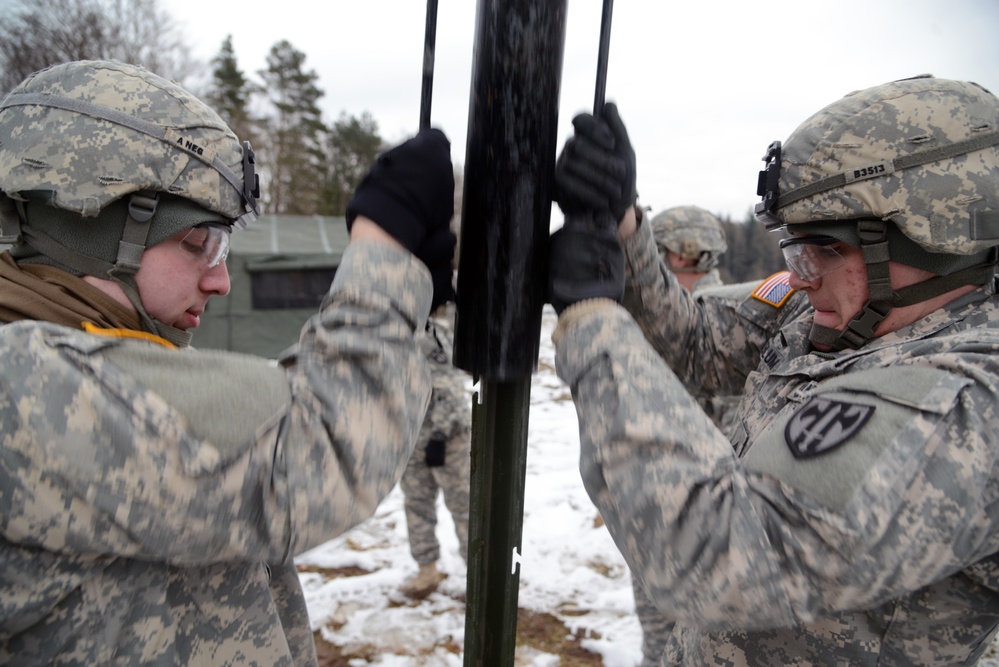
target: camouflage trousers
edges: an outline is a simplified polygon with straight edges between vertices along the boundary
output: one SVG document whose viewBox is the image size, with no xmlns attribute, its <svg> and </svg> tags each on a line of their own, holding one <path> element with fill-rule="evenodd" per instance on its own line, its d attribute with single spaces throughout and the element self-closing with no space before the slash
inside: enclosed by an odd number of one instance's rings
<svg viewBox="0 0 999 667">
<path fill-rule="evenodd" d="M 642 660 L 639 667 L 658 667 L 662 656 L 674 626 L 674 622 L 667 620 L 651 601 L 645 591 L 633 574 L 631 578 L 635 602 L 636 611 L 642 630 Z"/>
<path fill-rule="evenodd" d="M 411 554 L 418 564 L 428 564 L 440 558 L 440 548 L 436 533 L 438 492 L 442 490 L 445 504 L 452 517 L 459 543 L 460 556 L 467 561 L 470 472 L 470 434 L 466 433 L 447 442 L 443 466 L 430 467 L 426 464 L 425 455 L 426 442 L 421 442 L 416 445 L 400 483 L 403 494 Z"/>
</svg>

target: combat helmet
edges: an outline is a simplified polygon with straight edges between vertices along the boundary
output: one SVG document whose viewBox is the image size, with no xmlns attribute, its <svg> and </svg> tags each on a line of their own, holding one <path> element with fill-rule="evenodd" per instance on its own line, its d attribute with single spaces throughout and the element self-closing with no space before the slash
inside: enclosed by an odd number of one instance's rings
<svg viewBox="0 0 999 667">
<path fill-rule="evenodd" d="M 725 234 L 721 221 L 705 209 L 695 206 L 678 206 L 660 212 L 651 219 L 652 232 L 661 256 L 666 262 L 667 250 L 675 253 L 684 259 L 697 260 L 696 265 L 674 270 L 705 273 L 716 267 L 720 257 L 727 249 Z"/>
<path fill-rule="evenodd" d="M 756 216 L 770 230 L 780 229 L 842 241 L 863 249 L 868 275 L 869 301 L 842 332 L 813 326 L 811 340 L 838 349 L 863 345 L 892 308 L 922 302 L 966 284 L 987 284 L 994 278 L 999 225 L 999 99 L 978 84 L 922 75 L 851 93 L 809 117 L 783 142 L 772 142 L 763 158 L 766 166 L 759 176 Z M 890 285 L 888 260 L 927 270 L 937 276 L 894 292 Z"/>
<path fill-rule="evenodd" d="M 57 65 L 32 74 L 0 101 L 0 220 L 5 242 L 14 244 L 11 253 L 34 257 L 73 272 L 117 281 L 138 311 L 144 327 L 173 341 L 186 334 L 151 318 L 142 305 L 135 279 L 143 250 L 186 228 L 210 221 L 229 230 L 244 227 L 257 217 L 259 188 L 254 155 L 248 141 L 242 143 L 214 111 L 180 86 L 137 66 L 110 61 L 78 61 Z"/>
</svg>

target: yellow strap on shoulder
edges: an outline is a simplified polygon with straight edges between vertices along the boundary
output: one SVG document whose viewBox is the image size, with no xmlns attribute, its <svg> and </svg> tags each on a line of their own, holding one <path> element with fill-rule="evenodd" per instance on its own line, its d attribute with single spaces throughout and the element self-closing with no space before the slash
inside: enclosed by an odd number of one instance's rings
<svg viewBox="0 0 999 667">
<path fill-rule="evenodd" d="M 117 328 L 105 328 L 99 327 L 89 322 L 82 322 L 83 330 L 90 334 L 120 338 L 127 338 L 143 340 L 159 344 L 170 349 L 176 349 L 175 345 L 169 341 L 159 336 L 147 332 L 129 329 Z"/>
</svg>

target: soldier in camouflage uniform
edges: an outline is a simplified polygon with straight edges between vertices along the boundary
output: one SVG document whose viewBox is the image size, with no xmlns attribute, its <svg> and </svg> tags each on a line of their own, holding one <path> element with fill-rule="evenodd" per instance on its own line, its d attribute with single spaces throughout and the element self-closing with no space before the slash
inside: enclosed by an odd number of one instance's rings
<svg viewBox="0 0 999 667">
<path fill-rule="evenodd" d="M 453 344 L 453 308 L 447 303 L 432 315 L 427 326 L 427 336 L 421 341 L 422 349 L 428 360 L 432 378 L 432 395 L 425 419 L 418 436 L 416 446 L 401 480 L 411 554 L 419 567 L 418 573 L 402 585 L 402 593 L 414 598 L 423 598 L 435 590 L 445 575 L 439 571 L 436 564 L 440 556 L 440 546 L 436 535 L 438 494 L 443 493 L 444 502 L 453 520 L 462 559 L 467 559 L 470 470 L 470 455 L 471 401 L 465 386 L 466 374 L 451 363 Z"/>
<path fill-rule="evenodd" d="M 974 665 L 994 639 L 999 618 L 999 537 L 994 499 L 999 498 L 999 311 L 995 275 L 999 218 L 999 99 L 976 84 L 919 76 L 852 93 L 811 116 L 782 143 L 771 143 L 759 184 L 758 218 L 770 229 L 783 228 L 789 287 L 810 302 L 800 314 L 787 300 L 767 317 L 695 301 L 659 270 L 650 231 L 621 207 L 620 248 L 596 231 L 568 255 L 589 258 L 590 268 L 552 264 L 553 286 L 572 279 L 597 299 L 574 299 L 581 289 L 554 293 L 563 310 L 554 336 L 558 373 L 571 387 L 581 423 L 581 477 L 623 554 L 662 614 L 677 621 L 661 665 Z M 739 380 L 740 370 L 752 366 L 732 439 L 718 432 L 684 390 L 678 378 L 720 387 Z M 601 117 L 616 137 L 603 156 L 608 173 L 622 173 L 631 148 L 615 108 L 608 104 Z M 614 303 L 623 293 L 625 266 L 635 294 L 629 312 Z M 627 181 L 619 179 L 615 191 L 628 194 Z M 568 254 L 553 241 L 553 258 Z"/>
<path fill-rule="evenodd" d="M 373 165 L 350 203 L 351 242 L 320 312 L 304 326 L 297 350 L 278 367 L 253 357 L 186 346 L 209 299 L 230 289 L 224 261 L 232 228 L 250 223 L 257 213 L 254 156 L 213 111 L 183 89 L 139 67 L 110 62 L 83 60 L 34 73 L 0 102 L 0 225 L 14 247 L 0 258 L 0 540 L 0 663 L 8 665 L 316 665 L 317 658 L 294 557 L 363 521 L 398 481 L 410 455 L 430 394 L 430 377 L 414 324 L 426 321 L 433 301 L 447 299 L 455 235 L 447 227 L 454 202 L 448 140 L 436 129 L 422 132 Z"/>
<path fill-rule="evenodd" d="M 649 222 L 659 256 L 663 264 L 675 275 L 677 282 L 690 292 L 703 294 L 704 290 L 724 286 L 717 267 L 721 255 L 727 250 L 725 232 L 720 220 L 708 211 L 696 206 L 676 206 L 654 215 Z M 672 631 L 673 623 L 663 617 L 650 600 L 636 578 L 632 575 L 632 585 L 636 610 L 642 630 L 642 667 L 653 667 L 657 665 Z M 724 433 L 736 422 L 736 408 L 740 399 L 739 394 L 717 395 L 701 392 L 698 387 L 689 387 L 703 410 Z"/>
<path fill-rule="evenodd" d="M 661 212 L 650 220 L 653 235 L 660 257 L 685 288 L 692 291 L 723 285 L 717 266 L 721 256 L 728 249 L 724 229 L 719 219 L 706 210 L 696 206 L 677 206 Z"/>
</svg>

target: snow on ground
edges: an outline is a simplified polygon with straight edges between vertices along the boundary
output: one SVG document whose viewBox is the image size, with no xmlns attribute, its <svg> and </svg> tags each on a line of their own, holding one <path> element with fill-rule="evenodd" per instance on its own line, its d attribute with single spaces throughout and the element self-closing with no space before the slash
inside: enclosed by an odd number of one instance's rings
<svg viewBox="0 0 999 667">
<path fill-rule="evenodd" d="M 555 323 L 555 313 L 546 307 L 542 328 L 538 370 L 532 377 L 519 598 L 519 607 L 555 615 L 583 639 L 582 647 L 602 656 L 605 667 L 634 667 L 640 660 L 641 630 L 636 618 L 628 569 L 584 490 L 578 472 L 578 433 L 575 412 L 567 387 L 556 377 L 550 335 Z M 465 565 L 458 554 L 458 544 L 450 517 L 439 498 L 438 533 L 442 550 L 440 569 L 449 575 L 436 592 L 421 602 L 408 601 L 396 589 L 418 569 L 409 552 L 401 491 L 396 487 L 368 521 L 338 538 L 297 558 L 314 631 L 320 628 L 323 638 L 350 653 L 367 645 L 366 661 L 352 663 L 391 667 L 461 667 L 464 626 Z M 554 667 L 559 664 L 557 656 L 526 649 L 517 653 L 517 667 Z M 327 580 L 322 574 L 308 571 L 309 566 L 324 568 L 358 568 L 370 573 Z M 995 644 L 978 667 L 999 667 Z"/>
<path fill-rule="evenodd" d="M 555 375 L 551 333 L 555 323 L 555 313 L 547 306 L 543 317 L 538 370 L 532 377 L 519 596 L 519 607 L 555 615 L 584 636 L 583 647 L 602 656 L 606 667 L 632 667 L 640 660 L 640 628 L 636 618 L 628 568 L 586 494 L 578 472 L 578 431 L 575 410 L 567 388 Z M 321 628 L 325 640 L 345 648 L 376 644 L 383 653 L 370 658 L 368 664 L 390 667 L 421 665 L 429 667 L 459 667 L 463 659 L 446 648 L 448 638 L 462 646 L 464 633 L 465 564 L 458 554 L 458 544 L 450 516 L 439 498 L 438 535 L 443 553 L 438 567 L 449 575 L 436 592 L 417 605 L 398 594 L 397 589 L 417 568 L 409 553 L 402 495 L 397 486 L 368 521 L 338 538 L 297 558 L 314 629 Z M 325 568 L 360 568 L 371 573 L 327 580 L 322 574 L 307 571 L 310 566 Z M 545 667 L 559 664 L 554 655 L 518 655 L 518 664 Z"/>
</svg>

